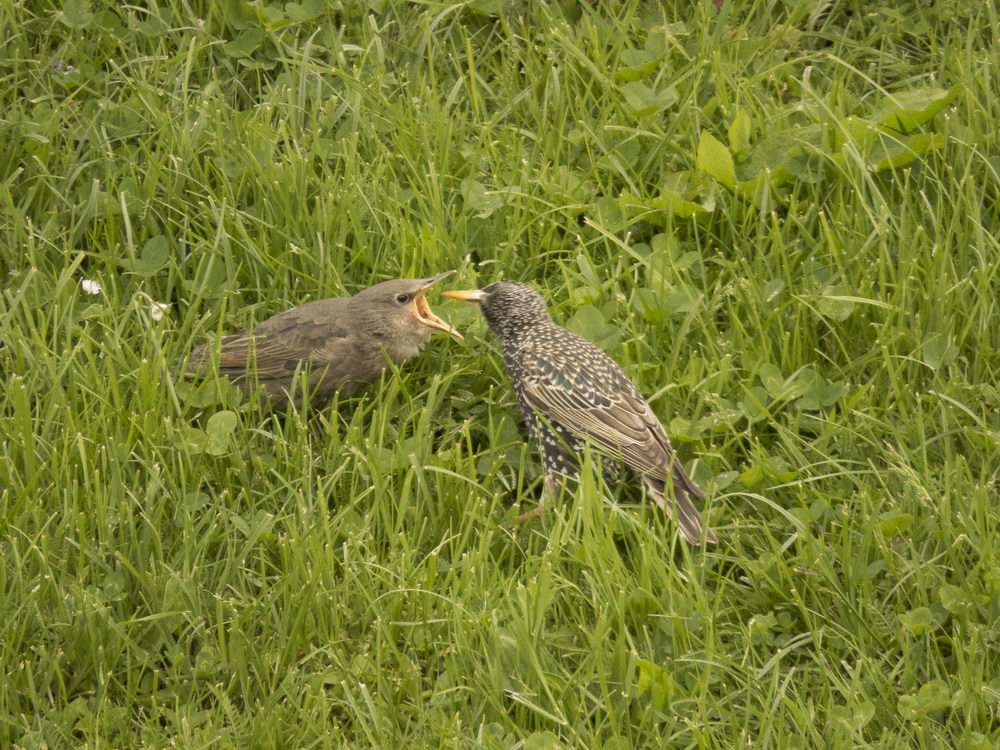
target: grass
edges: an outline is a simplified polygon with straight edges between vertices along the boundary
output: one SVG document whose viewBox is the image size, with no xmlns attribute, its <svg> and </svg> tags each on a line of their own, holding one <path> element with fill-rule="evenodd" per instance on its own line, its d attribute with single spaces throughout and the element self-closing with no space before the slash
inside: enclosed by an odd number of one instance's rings
<svg viewBox="0 0 1000 750">
<path fill-rule="evenodd" d="M 1000 556 L 997 551 L 1000 370 L 997 135 L 1000 19 L 990 4 L 905 2 L 888 9 L 852 2 L 649 3 L 216 3 L 176 0 L 141 6 L 72 1 L 0 4 L 0 130 L 0 372 L 0 502 L 2 506 L 0 745 L 21 748 L 219 747 L 704 748 L 994 748 L 1000 741 Z M 721 542 L 712 550 L 687 549 L 667 520 L 629 488 L 610 493 L 589 468 L 562 505 L 522 528 L 503 525 L 537 500 L 540 476 L 489 333 L 472 308 L 438 301 L 436 311 L 466 332 L 465 342 L 437 336 L 425 353 L 348 404 L 270 416 L 220 382 L 182 383 L 173 362 L 193 346 L 306 300 L 349 293 L 387 277 L 426 276 L 451 267 L 459 289 L 505 277 L 530 281 L 545 293 L 555 317 L 608 349 L 647 394 L 709 498 L 707 515 Z M 916 114 L 958 83 L 944 110 L 903 130 L 872 126 L 908 91 Z"/>
</svg>

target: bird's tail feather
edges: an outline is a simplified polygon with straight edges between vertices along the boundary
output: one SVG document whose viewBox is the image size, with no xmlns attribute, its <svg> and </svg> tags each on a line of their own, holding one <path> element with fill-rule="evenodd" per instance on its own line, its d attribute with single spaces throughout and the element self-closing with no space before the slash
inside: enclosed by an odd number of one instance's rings
<svg viewBox="0 0 1000 750">
<path fill-rule="evenodd" d="M 657 505 L 669 512 L 673 506 L 671 515 L 676 518 L 683 536 L 689 544 L 697 546 L 703 544 L 701 514 L 691 501 L 686 488 L 679 483 L 674 483 L 672 497 L 667 497 L 664 483 L 645 476 L 643 480 L 648 493 Z M 712 529 L 705 527 L 704 542 L 714 544 L 719 541 Z"/>
</svg>

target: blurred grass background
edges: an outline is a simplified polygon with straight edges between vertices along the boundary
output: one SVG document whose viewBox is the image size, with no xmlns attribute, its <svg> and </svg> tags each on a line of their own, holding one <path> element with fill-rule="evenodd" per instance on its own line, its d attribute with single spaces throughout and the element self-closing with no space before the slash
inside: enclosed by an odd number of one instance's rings
<svg viewBox="0 0 1000 750">
<path fill-rule="evenodd" d="M 998 15 L 991 4 L 951 0 L 875 5 L 851 1 L 633 2 L 159 2 L 133 6 L 85 0 L 0 2 L 0 369 L 0 502 L 2 506 L 0 745 L 21 748 L 217 747 L 706 748 L 763 747 L 995 748 L 1000 741 L 1000 568 L 997 551 L 998 375 Z M 537 501 L 539 474 L 489 334 L 471 306 L 435 303 L 437 312 L 467 333 L 464 343 L 437 336 L 424 354 L 347 405 L 283 417 L 263 413 L 222 382 L 181 383 L 173 362 L 192 347 L 306 300 L 351 293 L 385 278 L 426 276 L 455 267 L 457 288 L 513 277 L 537 285 L 558 319 L 610 351 L 652 401 L 687 464 L 710 493 L 707 515 L 722 543 L 694 551 L 633 491 L 610 492 L 586 470 L 575 496 L 534 523 L 510 530 L 502 525 Z"/>
</svg>

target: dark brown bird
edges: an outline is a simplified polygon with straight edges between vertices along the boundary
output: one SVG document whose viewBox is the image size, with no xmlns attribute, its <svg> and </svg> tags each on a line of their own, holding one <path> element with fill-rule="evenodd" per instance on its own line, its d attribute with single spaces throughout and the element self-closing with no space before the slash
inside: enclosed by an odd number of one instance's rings
<svg viewBox="0 0 1000 750">
<path fill-rule="evenodd" d="M 400 279 L 383 282 L 361 291 L 351 297 L 316 300 L 277 314 L 246 331 L 222 338 L 216 359 L 216 345 L 203 345 L 190 353 L 186 368 L 188 374 L 198 376 L 209 375 L 217 361 L 219 375 L 227 375 L 247 392 L 263 387 L 274 408 L 287 406 L 298 372 L 306 372 L 312 404 L 323 405 L 337 392 L 349 398 L 379 376 L 390 360 L 398 365 L 417 355 L 436 329 L 463 338 L 457 331 L 433 314 L 425 298 L 428 289 L 454 271 L 448 271 L 427 279 Z"/>
<path fill-rule="evenodd" d="M 704 500 L 704 492 L 693 482 L 678 459 L 659 420 L 628 377 L 610 357 L 588 341 L 556 324 L 551 318 L 540 295 L 527 284 L 501 280 L 476 291 L 445 291 L 444 296 L 477 303 L 487 322 L 500 341 L 503 361 L 531 436 L 540 445 L 546 476 L 546 491 L 552 499 L 557 496 L 565 476 L 576 476 L 585 440 L 605 455 L 618 459 L 640 474 L 647 493 L 662 509 L 671 504 L 685 540 L 694 546 L 703 543 L 701 515 L 690 500 L 691 495 Z M 706 527 L 703 541 L 717 543 L 717 536 Z M 544 501 L 534 511 L 524 514 L 523 519 L 543 512 Z M 673 491 L 665 491 L 668 475 Z"/>
</svg>

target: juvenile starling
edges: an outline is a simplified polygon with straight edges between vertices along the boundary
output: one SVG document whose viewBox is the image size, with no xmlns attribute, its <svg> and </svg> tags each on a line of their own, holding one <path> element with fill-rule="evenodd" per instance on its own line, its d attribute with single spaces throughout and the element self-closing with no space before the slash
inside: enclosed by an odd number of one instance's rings
<svg viewBox="0 0 1000 750">
<path fill-rule="evenodd" d="M 447 271 L 427 279 L 402 279 L 383 282 L 361 291 L 351 297 L 316 300 L 277 314 L 258 324 L 251 330 L 224 337 L 218 352 L 218 373 L 229 377 L 249 393 L 262 385 L 274 409 L 287 406 L 297 373 L 306 371 L 312 402 L 321 405 L 327 403 L 338 390 L 343 397 L 349 397 L 377 378 L 390 360 L 398 365 L 417 355 L 436 329 L 461 337 L 458 332 L 431 312 L 425 297 L 427 289 L 454 271 Z M 210 374 L 215 358 L 213 345 L 202 345 L 188 356 L 187 374 L 197 376 Z"/>
<path fill-rule="evenodd" d="M 600 349 L 579 336 L 553 322 L 540 295 L 527 284 L 502 280 L 476 291 L 445 291 L 445 296 L 478 304 L 487 322 L 500 341 L 503 361 L 531 437 L 542 449 L 546 489 L 551 498 L 557 496 L 564 477 L 577 475 L 580 455 L 587 440 L 602 453 L 627 465 L 640 474 L 647 493 L 662 509 L 672 504 L 684 539 L 694 546 L 702 543 L 701 516 L 689 497 L 705 498 L 704 492 L 694 483 L 676 457 L 660 421 L 622 369 Z M 718 539 L 710 529 L 705 529 L 704 540 L 714 544 Z M 544 501 L 535 510 L 523 515 L 522 519 L 543 512 Z M 669 474 L 672 492 L 665 491 Z"/>
</svg>

